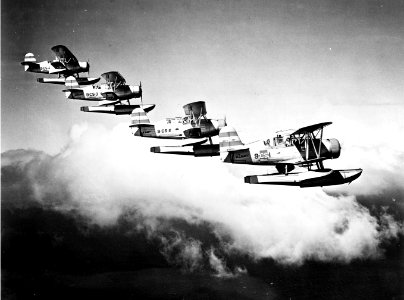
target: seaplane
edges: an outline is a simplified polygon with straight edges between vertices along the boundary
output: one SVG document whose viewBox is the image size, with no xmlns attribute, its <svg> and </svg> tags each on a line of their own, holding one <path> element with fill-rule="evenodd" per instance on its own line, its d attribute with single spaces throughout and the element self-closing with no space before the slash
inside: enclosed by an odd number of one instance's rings
<svg viewBox="0 0 404 300">
<path fill-rule="evenodd" d="M 339 157 L 341 153 L 341 147 L 339 142 L 336 138 L 325 139 L 323 137 L 324 128 L 333 122 L 324 122 L 292 130 L 278 131 L 272 139 L 268 139 L 247 144 L 242 143 L 236 131 L 233 127 L 227 126 L 221 129 L 219 135 L 221 160 L 226 163 L 260 165 L 272 165 L 276 167 L 277 172 L 258 175 L 249 175 L 244 178 L 245 183 L 254 184 L 283 185 L 305 187 L 326 186 L 350 183 L 359 177 L 363 170 L 359 168 L 357 169 L 349 169 L 335 170 L 324 167 L 324 161 L 330 159 L 335 159 Z"/>
<path fill-rule="evenodd" d="M 75 77 L 71 76 L 66 79 L 66 89 L 62 91 L 65 93 L 66 98 L 75 100 L 98 101 L 98 105 L 94 106 L 85 106 L 81 107 L 81 111 L 88 112 L 114 114 L 118 115 L 131 114 L 133 110 L 140 107 L 147 112 L 151 111 L 156 106 L 153 104 L 143 104 L 142 95 L 142 85 L 127 85 L 123 76 L 118 71 L 111 71 L 101 74 L 101 77 L 105 79 L 105 83 L 98 85 L 92 85 L 80 86 Z M 130 100 L 140 98 L 141 104 L 135 104 Z"/>
<path fill-rule="evenodd" d="M 218 135 L 221 128 L 226 125 L 225 119 L 207 119 L 206 105 L 204 101 L 196 101 L 183 106 L 185 117 L 176 117 L 166 118 L 152 124 L 144 109 L 140 107 L 133 110 L 131 117 L 131 122 L 130 127 L 134 136 L 149 138 L 164 139 L 173 139 L 182 140 L 187 139 L 193 141 L 174 146 L 157 146 L 150 149 L 153 153 L 186 155 L 203 156 L 216 156 L 220 154 L 219 149 L 219 144 L 212 143 L 212 137 Z"/>
<path fill-rule="evenodd" d="M 64 85 L 68 76 L 74 76 L 80 85 L 86 85 L 93 84 L 99 81 L 101 79 L 99 78 L 79 77 L 79 73 L 89 72 L 90 66 L 88 62 L 79 62 L 77 59 L 67 47 L 63 45 L 57 45 L 51 48 L 56 56 L 56 59 L 49 61 L 45 61 L 37 62 L 33 53 L 28 53 L 26 54 L 23 62 L 21 62 L 26 72 L 49 74 L 57 74 L 59 78 L 38 78 L 37 81 L 41 83 L 63 84 Z"/>
</svg>

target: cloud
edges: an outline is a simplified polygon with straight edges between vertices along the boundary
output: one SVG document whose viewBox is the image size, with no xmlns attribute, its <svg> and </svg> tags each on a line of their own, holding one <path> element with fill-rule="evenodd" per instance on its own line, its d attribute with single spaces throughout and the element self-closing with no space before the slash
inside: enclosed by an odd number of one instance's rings
<svg viewBox="0 0 404 300">
<path fill-rule="evenodd" d="M 225 260 L 220 258 L 215 254 L 215 251 L 212 247 L 206 254 L 208 255 L 210 268 L 211 267 L 215 272 L 215 276 L 219 277 L 220 278 L 229 278 L 238 276 L 238 275 L 247 273 L 246 269 L 245 269 L 241 267 L 235 267 L 235 270 L 232 272 L 227 266 Z"/>
<path fill-rule="evenodd" d="M 193 272 L 198 269 L 200 269 L 203 264 L 203 256 L 201 246 L 201 242 L 192 238 L 186 238 L 179 232 L 174 231 L 171 237 L 161 236 L 161 240 L 163 247 L 161 252 L 167 260 L 169 262 L 175 265 L 182 267 L 185 271 L 189 272 Z"/>
<path fill-rule="evenodd" d="M 269 258 L 283 264 L 300 264 L 307 260 L 350 262 L 355 259 L 380 257 L 383 253 L 382 243 L 403 233 L 402 224 L 386 212 L 381 215 L 371 214 L 368 208 L 359 204 L 353 195 L 331 195 L 319 188 L 302 189 L 291 187 L 244 185 L 242 176 L 252 171 L 247 167 L 224 164 L 217 158 L 200 158 L 154 154 L 149 152 L 149 147 L 171 143 L 167 141 L 139 138 L 131 136 L 126 124 L 121 124 L 111 130 L 98 126 L 74 125 L 71 131 L 71 139 L 61 152 L 53 156 L 38 151 L 26 150 L 14 150 L 2 154 L 2 198 L 9 202 L 13 202 L 15 192 L 22 193 L 21 199 L 27 203 L 39 205 L 68 213 L 72 211 L 78 212 L 94 223 L 104 226 L 112 225 L 130 210 L 136 212 L 135 229 L 146 229 L 151 238 L 159 237 L 162 245 L 162 252 L 168 260 L 189 270 L 196 270 L 208 261 L 217 274 L 231 273 L 223 260 L 219 259 L 213 250 L 228 254 L 237 253 L 246 254 L 254 259 Z M 195 227 L 199 230 L 168 230 L 171 223 L 166 220 L 179 220 Z M 201 227 L 208 227 L 209 239 L 201 234 Z M 342 191 L 355 190 L 356 181 L 352 185 L 343 187 Z M 368 187 L 369 192 L 377 192 L 377 187 Z M 386 168 L 381 172 L 394 172 L 394 168 Z M 389 181 L 383 186 L 389 189 Z"/>
</svg>

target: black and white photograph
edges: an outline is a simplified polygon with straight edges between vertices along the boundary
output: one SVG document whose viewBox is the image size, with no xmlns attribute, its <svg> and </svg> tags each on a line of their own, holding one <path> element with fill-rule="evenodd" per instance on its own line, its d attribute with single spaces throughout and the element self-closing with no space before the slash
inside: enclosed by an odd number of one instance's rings
<svg viewBox="0 0 404 300">
<path fill-rule="evenodd" d="M 404 299 L 404 0 L 102 0 L 2 0 L 1 5 L 1 300 L 35 299 L 286 299 Z"/>
</svg>

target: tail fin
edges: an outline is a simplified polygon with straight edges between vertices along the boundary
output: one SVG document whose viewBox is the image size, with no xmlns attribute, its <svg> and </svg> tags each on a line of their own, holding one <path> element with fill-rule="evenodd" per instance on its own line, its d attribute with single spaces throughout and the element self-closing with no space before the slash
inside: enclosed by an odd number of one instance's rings
<svg viewBox="0 0 404 300">
<path fill-rule="evenodd" d="M 66 78 L 65 82 L 65 86 L 69 89 L 73 89 L 78 88 L 80 87 L 78 82 L 74 76 L 70 76 Z"/>
<path fill-rule="evenodd" d="M 24 65 L 24 69 L 26 72 L 29 68 L 30 64 L 35 63 L 36 63 L 36 60 L 33 53 L 28 53 L 25 55 L 24 62 L 22 64 Z"/>
<path fill-rule="evenodd" d="M 134 109 L 131 114 L 131 122 L 130 127 L 139 127 L 142 125 L 150 125 L 150 121 L 146 113 L 143 109 L 139 107 Z"/>
<path fill-rule="evenodd" d="M 225 126 L 220 130 L 219 135 L 220 148 L 221 156 L 223 155 L 227 156 L 227 151 L 230 150 L 236 149 L 239 147 L 244 145 L 241 141 L 238 135 L 236 130 L 232 127 L 228 126 Z"/>
</svg>

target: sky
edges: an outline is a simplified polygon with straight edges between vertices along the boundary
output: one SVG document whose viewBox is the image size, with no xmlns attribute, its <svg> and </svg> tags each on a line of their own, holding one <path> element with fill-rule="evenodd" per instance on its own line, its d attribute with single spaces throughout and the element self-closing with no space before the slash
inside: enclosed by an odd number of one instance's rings
<svg viewBox="0 0 404 300">
<path fill-rule="evenodd" d="M 105 71 L 118 70 L 131 85 L 142 81 L 145 102 L 157 104 L 156 109 L 150 115 L 151 121 L 184 114 L 181 106 L 191 101 L 207 101 L 208 117 L 225 117 L 248 140 L 264 138 L 276 130 L 301 127 L 315 122 L 333 121 L 327 132 L 343 141 L 364 144 L 395 138 L 402 131 L 404 59 L 403 44 L 403 15 L 402 2 L 396 1 L 270 1 L 102 1 L 2 1 L 2 151 L 21 148 L 33 148 L 56 154 L 67 141 L 70 126 L 81 123 L 100 124 L 109 127 L 128 121 L 128 116 L 101 115 L 79 112 L 83 102 L 65 99 L 60 86 L 38 84 L 35 78 L 43 76 L 32 73 L 25 73 L 20 63 L 28 51 L 34 53 L 38 61 L 53 59 L 52 45 L 64 44 L 82 61 L 91 61 L 90 76 L 98 76 Z M 393 147 L 401 147 L 403 142 L 395 139 Z"/>
<path fill-rule="evenodd" d="M 75 240 L 83 241 L 94 255 L 98 271 L 107 272 L 125 269 L 120 263 L 109 270 L 98 245 L 112 245 L 116 239 L 138 248 L 134 252 L 151 261 L 150 268 L 168 266 L 181 269 L 188 276 L 207 272 L 211 289 L 224 277 L 253 280 L 247 290 L 268 292 L 267 278 L 276 283 L 271 292 L 288 298 L 298 296 L 310 286 L 306 296 L 321 290 L 328 299 L 333 291 L 319 279 L 316 267 L 309 269 L 312 262 L 325 268 L 324 278 L 341 278 L 339 290 L 349 290 L 345 297 L 371 296 L 374 291 L 393 297 L 404 294 L 398 283 L 403 273 L 401 248 L 404 230 L 404 143 L 402 139 L 404 106 L 404 2 L 396 1 L 33 1 L 8 1 L 2 1 L 1 86 L 2 213 L 5 218 L 4 251 L 11 259 L 4 269 L 18 274 L 7 281 L 5 287 L 21 286 L 20 277 L 35 295 L 37 286 L 52 286 L 73 280 L 78 286 L 94 279 L 65 278 L 72 272 L 57 253 L 68 253 L 72 263 L 83 261 L 82 269 L 88 267 L 88 260 Z M 89 61 L 91 77 L 113 70 L 119 71 L 130 85 L 142 82 L 144 102 L 157 104 L 149 116 L 151 121 L 183 114 L 182 105 L 192 101 L 206 100 L 208 117 L 226 117 L 228 124 L 236 128 L 244 143 L 267 138 L 276 130 L 297 128 L 319 122 L 333 121 L 325 130 L 325 137 L 339 138 L 342 146 L 341 157 L 324 165 L 335 168 L 364 168 L 361 177 L 349 185 L 303 189 L 291 187 L 244 185 L 243 176 L 268 172 L 268 167 L 226 165 L 217 157 L 200 158 L 152 154 L 149 148 L 170 142 L 131 136 L 128 116 L 82 113 L 79 107 L 90 103 L 65 99 L 61 86 L 40 84 L 35 81 L 40 75 L 25 72 L 20 64 L 27 52 L 34 53 L 38 61 L 54 59 L 51 46 L 65 44 L 80 61 Z M 300 289 L 277 286 L 290 270 L 296 282 L 308 282 Z M 140 266 L 117 247 L 104 251 L 123 258 L 121 264 Z M 49 275 L 37 266 L 30 268 L 37 258 L 57 274 L 55 283 L 49 284 Z M 26 268 L 37 272 L 42 284 L 34 284 L 17 272 Z M 361 294 L 354 288 L 367 285 L 367 293 Z M 27 254 L 18 252 L 31 246 L 37 249 Z M 269 269 L 280 273 L 268 275 Z M 116 237 L 109 236 L 118 229 Z"/>
</svg>

